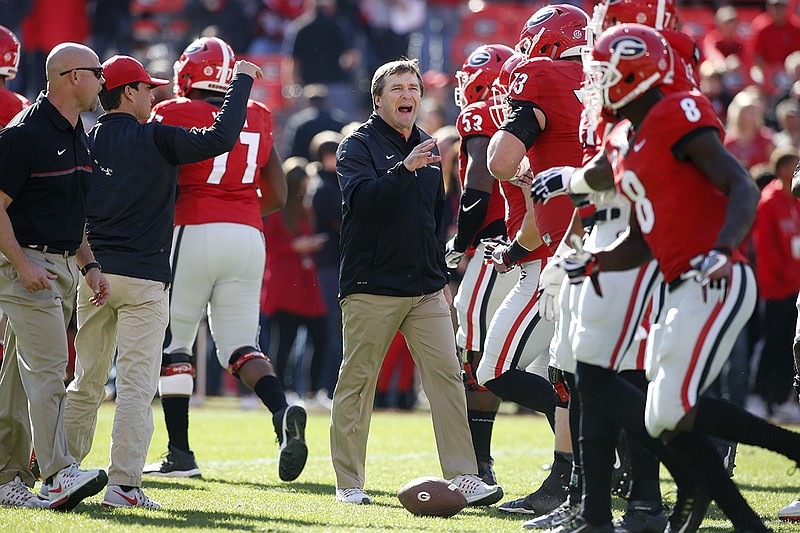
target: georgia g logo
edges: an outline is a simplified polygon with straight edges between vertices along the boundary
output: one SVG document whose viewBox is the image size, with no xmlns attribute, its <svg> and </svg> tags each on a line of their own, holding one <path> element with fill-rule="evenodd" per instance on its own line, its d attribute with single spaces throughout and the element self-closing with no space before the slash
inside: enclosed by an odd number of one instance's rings
<svg viewBox="0 0 800 533">
<path fill-rule="evenodd" d="M 469 58 L 468 63 L 470 66 L 477 67 L 487 64 L 490 61 L 491 57 L 490 53 L 485 50 L 476 50 Z"/>
<path fill-rule="evenodd" d="M 527 27 L 530 27 L 539 25 L 550 19 L 555 13 L 555 10 L 549 7 L 541 9 L 533 14 L 529 19 L 526 24 Z"/>
<path fill-rule="evenodd" d="M 203 45 L 197 41 L 194 42 L 196 43 L 193 43 L 183 51 L 186 55 L 190 55 L 199 51 L 203 49 Z"/>
<path fill-rule="evenodd" d="M 638 58 L 644 55 L 647 51 L 647 45 L 643 40 L 637 37 L 629 35 L 626 35 L 613 41 L 609 47 L 612 54 L 624 59 L 629 60 Z"/>
</svg>

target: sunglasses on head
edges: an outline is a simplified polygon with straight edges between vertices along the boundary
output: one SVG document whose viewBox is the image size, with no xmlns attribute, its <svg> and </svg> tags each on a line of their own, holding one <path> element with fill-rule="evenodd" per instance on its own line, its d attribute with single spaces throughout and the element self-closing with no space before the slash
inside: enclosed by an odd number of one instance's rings
<svg viewBox="0 0 800 533">
<path fill-rule="evenodd" d="M 59 73 L 60 76 L 63 76 L 73 71 L 89 71 L 93 73 L 98 80 L 102 78 L 103 74 L 103 67 L 76 67 Z"/>
</svg>

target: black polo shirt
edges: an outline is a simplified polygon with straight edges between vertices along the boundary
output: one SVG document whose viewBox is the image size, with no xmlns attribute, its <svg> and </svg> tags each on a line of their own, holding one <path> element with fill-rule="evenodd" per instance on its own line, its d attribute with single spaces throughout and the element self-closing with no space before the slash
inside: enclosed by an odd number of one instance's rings
<svg viewBox="0 0 800 533">
<path fill-rule="evenodd" d="M 86 218 L 86 197 L 92 176 L 92 161 L 87 138 L 80 117 L 74 129 L 41 92 L 34 104 L 26 109 L 0 133 L 0 189 L 13 199 L 7 210 L 17 241 L 22 245 L 33 244 L 74 251 L 81 244 Z"/>
</svg>

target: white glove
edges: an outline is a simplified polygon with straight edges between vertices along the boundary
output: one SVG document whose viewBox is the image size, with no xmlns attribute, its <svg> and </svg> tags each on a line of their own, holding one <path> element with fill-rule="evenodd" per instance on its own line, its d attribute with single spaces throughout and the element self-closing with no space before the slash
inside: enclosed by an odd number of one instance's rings
<svg viewBox="0 0 800 533">
<path fill-rule="evenodd" d="M 456 235 L 446 243 L 445 248 L 445 256 L 444 258 L 448 269 L 456 269 L 460 261 L 465 254 L 465 251 L 459 251 L 455 250 L 455 245 Z"/>
<path fill-rule="evenodd" d="M 546 320 L 553 322 L 557 321 L 560 315 L 560 307 L 558 299 L 563 279 L 566 275 L 566 272 L 558 266 L 558 259 L 555 257 L 549 261 L 540 274 L 539 283 L 541 292 L 539 298 L 539 315 Z"/>
<path fill-rule="evenodd" d="M 514 177 L 509 180 L 512 184 L 516 185 L 522 188 L 530 188 L 533 181 L 533 175 L 530 168 L 530 163 L 528 157 L 524 155 L 519 164 Z"/>
<path fill-rule="evenodd" d="M 535 202 L 540 202 L 544 203 L 552 197 L 558 195 L 566 194 L 570 178 L 576 169 L 575 167 L 563 166 L 561 167 L 553 167 L 537 174 L 536 175 L 531 186 L 531 196 Z"/>
</svg>

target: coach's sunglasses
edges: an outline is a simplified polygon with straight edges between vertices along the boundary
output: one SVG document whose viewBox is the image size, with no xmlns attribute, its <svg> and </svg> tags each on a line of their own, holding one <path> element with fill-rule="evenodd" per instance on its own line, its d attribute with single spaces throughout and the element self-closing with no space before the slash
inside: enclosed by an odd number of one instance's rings
<svg viewBox="0 0 800 533">
<path fill-rule="evenodd" d="M 63 76 L 73 71 L 80 71 L 80 70 L 92 72 L 99 81 L 103 76 L 103 67 L 75 67 L 77 68 L 69 69 L 58 74 L 61 76 Z"/>
</svg>

